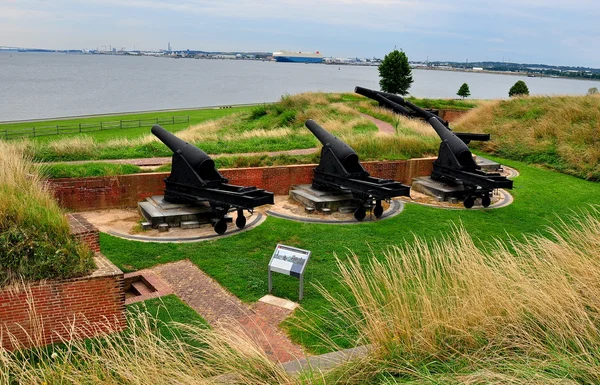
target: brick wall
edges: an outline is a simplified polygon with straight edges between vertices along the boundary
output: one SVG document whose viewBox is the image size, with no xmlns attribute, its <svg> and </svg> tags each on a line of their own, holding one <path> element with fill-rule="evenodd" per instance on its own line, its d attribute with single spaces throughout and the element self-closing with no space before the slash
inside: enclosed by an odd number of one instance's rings
<svg viewBox="0 0 600 385">
<path fill-rule="evenodd" d="M 54 193 L 60 205 L 71 210 L 79 211 L 126 207 L 136 207 L 137 203 L 152 195 L 162 195 L 165 187 L 164 180 L 170 173 L 146 173 L 106 177 L 76 178 L 54 179 L 49 181 L 49 186 Z M 228 179 L 231 184 L 258 187 L 273 192 L 278 195 L 287 195 L 292 185 L 312 183 L 313 169 L 317 166 L 313 164 L 271 167 L 224 169 L 219 171 Z M 361 162 L 365 168 L 372 176 L 399 181 L 405 184 L 411 184 L 413 177 L 430 175 L 434 158 L 423 158 L 398 161 Z"/>
<path fill-rule="evenodd" d="M 85 277 L 56 281 L 44 281 L 25 285 L 21 284 L 0 289 L 0 345 L 10 350 L 16 347 L 9 335 L 17 339 L 19 346 L 27 347 L 44 345 L 72 337 L 85 338 L 105 332 L 122 330 L 126 326 L 123 284 L 123 273 L 101 254 L 96 254 L 95 261 L 98 267 L 93 273 Z M 80 333 L 75 336 L 69 329 L 73 324 Z"/>
<path fill-rule="evenodd" d="M 93 252 L 98 253 L 100 252 L 99 235 L 99 230 L 79 214 L 67 214 L 66 216 L 70 226 L 71 235 L 75 238 L 84 243 L 88 245 Z"/>
</svg>

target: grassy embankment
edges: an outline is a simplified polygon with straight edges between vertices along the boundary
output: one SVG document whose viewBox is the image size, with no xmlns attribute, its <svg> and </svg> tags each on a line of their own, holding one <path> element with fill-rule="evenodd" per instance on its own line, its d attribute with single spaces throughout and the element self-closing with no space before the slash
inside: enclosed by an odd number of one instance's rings
<svg viewBox="0 0 600 385">
<path fill-rule="evenodd" d="M 600 287 L 600 263 L 597 258 L 600 241 L 600 210 L 592 208 L 575 219 L 566 218 L 545 236 L 530 236 L 521 241 L 497 242 L 481 250 L 464 229 L 456 229 L 447 236 L 431 240 L 420 238 L 365 255 L 356 254 L 334 259 L 332 271 L 340 272 L 334 279 L 343 290 L 334 290 L 321 285 L 315 289 L 332 311 L 327 314 L 307 313 L 306 327 L 329 348 L 337 347 L 336 340 L 343 336 L 354 345 L 369 345 L 366 357 L 343 364 L 326 373 L 304 372 L 297 378 L 288 375 L 229 322 L 212 330 L 187 322 L 168 326 L 145 313 L 130 309 L 130 331 L 92 340 L 70 342 L 54 351 L 42 349 L 24 354 L 39 354 L 25 361 L 22 354 L 0 351 L 0 384 L 25 383 L 68 384 L 159 384 L 166 383 L 195 384 L 214 383 L 212 376 L 227 374 L 227 383 L 254 384 L 530 384 L 591 384 L 600 382 Z M 166 297 L 165 301 L 183 317 L 190 317 L 189 311 L 175 297 Z"/>
<path fill-rule="evenodd" d="M 229 154 L 314 148 L 319 146 L 319 142 L 304 126 L 305 121 L 311 118 L 346 141 L 361 154 L 361 159 L 403 159 L 433 154 L 437 146 L 435 135 L 422 124 L 411 122 L 407 119 L 399 119 L 408 126 L 399 135 L 381 135 L 374 124 L 361 116 L 353 106 L 361 97 L 349 94 L 302 94 L 283 97 L 279 103 L 257 106 L 241 112 L 234 113 L 223 118 L 204 122 L 178 131 L 178 136 L 195 144 L 209 154 Z M 15 142 L 39 160 L 48 161 L 96 160 L 164 156 L 170 156 L 171 152 L 150 133 L 129 138 L 96 139 L 95 134 L 77 135 L 66 138 L 55 137 L 51 140 Z M 316 160 L 316 155 L 281 155 L 273 157 L 258 155 L 216 159 L 218 167 L 230 167 L 303 163 L 310 163 Z M 64 166 L 52 167 L 47 171 L 50 176 L 69 176 Z M 87 166 L 74 166 L 73 175 L 83 175 Z M 96 166 L 108 169 L 109 166 Z M 117 130 L 117 134 L 126 130 Z M 94 176 L 98 172 L 89 172 Z"/>
<path fill-rule="evenodd" d="M 92 253 L 86 246 L 75 241 L 71 238 L 68 224 L 51 193 L 47 191 L 35 165 L 15 147 L 0 141 L 0 182 L 0 254 L 0 286 L 15 280 L 31 280 L 67 278 L 84 275 L 94 267 Z"/>
<path fill-rule="evenodd" d="M 458 130 L 491 133 L 492 140 L 488 142 L 472 143 L 471 147 L 503 157 L 540 165 L 565 173 L 596 181 L 600 181 L 600 97 L 591 96 L 535 97 L 526 97 L 485 103 L 465 116 L 453 126 Z"/>
</svg>

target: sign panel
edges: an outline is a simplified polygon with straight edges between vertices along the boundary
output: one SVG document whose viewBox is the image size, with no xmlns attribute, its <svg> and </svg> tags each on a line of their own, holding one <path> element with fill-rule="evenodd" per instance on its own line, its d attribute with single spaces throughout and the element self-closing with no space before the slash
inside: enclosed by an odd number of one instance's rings
<svg viewBox="0 0 600 385">
<path fill-rule="evenodd" d="M 269 270 L 292 276 L 298 278 L 303 274 L 307 263 L 310 257 L 311 252 L 309 251 L 292 247 L 278 244 L 269 263 Z"/>
</svg>

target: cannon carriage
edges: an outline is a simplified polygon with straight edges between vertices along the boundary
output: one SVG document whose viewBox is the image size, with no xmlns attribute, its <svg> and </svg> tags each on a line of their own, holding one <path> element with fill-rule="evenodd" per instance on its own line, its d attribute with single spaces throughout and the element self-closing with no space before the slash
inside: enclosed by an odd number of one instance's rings
<svg viewBox="0 0 600 385">
<path fill-rule="evenodd" d="M 439 148 L 438 157 L 434 162 L 431 176 L 432 180 L 452 185 L 459 185 L 464 188 L 463 197 L 463 203 L 466 208 L 472 208 L 476 198 L 480 198 L 482 206 L 487 207 L 491 204 L 491 195 L 494 190 L 501 188 L 512 189 L 513 181 L 497 173 L 485 172 L 477 165 L 467 144 L 473 141 L 486 141 L 490 139 L 489 134 L 467 133 L 455 133 L 450 128 L 448 122 L 431 112 L 423 109 L 397 95 L 368 89 L 357 86 L 355 92 L 377 101 L 381 106 L 404 116 L 422 119 L 431 125 L 442 141 Z"/>
<path fill-rule="evenodd" d="M 372 177 L 362 166 L 356 153 L 351 147 L 327 131 L 312 120 L 307 120 L 305 125 L 317 138 L 323 146 L 319 165 L 314 170 L 314 177 L 312 183 L 314 189 L 324 191 L 350 191 L 356 203 L 354 216 L 359 222 L 365 218 L 367 210 L 372 208 L 374 216 L 378 219 L 383 213 L 382 201 L 390 201 L 392 197 L 409 196 L 410 188 L 396 181 Z"/>
<path fill-rule="evenodd" d="M 241 229 L 245 227 L 246 221 L 244 209 L 251 213 L 256 207 L 274 203 L 274 197 L 273 193 L 251 186 L 237 186 L 228 183 L 228 179 L 224 178 L 215 167 L 215 163 L 206 153 L 189 143 L 182 140 L 158 125 L 154 125 L 150 131 L 173 152 L 171 174 L 165 179 L 166 187 L 164 195 L 164 200 L 171 203 L 203 204 L 207 202 L 210 207 L 211 216 L 210 221 L 218 234 L 224 234 L 227 229 L 227 223 L 233 221 L 227 214 L 233 211 L 237 211 L 236 226 Z"/>
</svg>

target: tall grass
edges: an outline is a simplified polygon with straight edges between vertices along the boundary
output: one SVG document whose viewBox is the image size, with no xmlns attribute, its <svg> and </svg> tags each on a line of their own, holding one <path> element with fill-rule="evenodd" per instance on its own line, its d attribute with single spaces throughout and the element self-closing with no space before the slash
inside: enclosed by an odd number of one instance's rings
<svg viewBox="0 0 600 385">
<path fill-rule="evenodd" d="M 41 180 L 37 167 L 23 153 L 22 147 L 0 142 L 0 225 L 0 286 L 19 277 L 29 280 L 52 278 L 64 278 L 83 275 L 91 270 L 94 265 L 91 251 L 85 246 L 71 239 L 69 226 L 61 210 Z"/>
<path fill-rule="evenodd" d="M 210 329 L 200 324 L 183 325 L 174 323 L 164 324 L 146 311 L 138 311 L 128 316 L 128 331 L 115 333 L 110 322 L 100 327 L 106 332 L 102 338 L 86 339 L 73 339 L 52 347 L 36 348 L 26 351 L 8 351 L 0 348 L 0 385 L 25 384 L 67 385 L 92 384 L 133 384 L 137 385 L 190 384 L 212 384 L 219 383 L 242 384 L 291 384 L 296 382 L 282 368 L 268 358 L 261 348 L 233 323 Z M 70 326 L 71 338 L 86 334 L 86 325 Z M 168 338 L 159 332 L 160 328 L 172 332 Z"/>
<path fill-rule="evenodd" d="M 530 236 L 525 241 L 506 244 L 496 242 L 484 250 L 476 247 L 470 236 L 460 228 L 449 236 L 430 243 L 416 237 L 413 243 L 389 248 L 382 259 L 371 258 L 366 264 L 356 256 L 338 260 L 340 279 L 349 292 L 349 296 L 332 295 L 321 287 L 321 292 L 331 301 L 345 322 L 359 333 L 357 344 L 368 344 L 372 347 L 369 359 L 358 364 L 346 374 L 347 379 L 354 376 L 361 381 L 384 381 L 385 376 L 422 383 L 547 383 L 600 383 L 600 236 L 600 207 L 593 207 L 581 217 L 559 222 L 558 228 L 549 231 L 550 237 Z"/>
<path fill-rule="evenodd" d="M 455 124 L 456 128 L 464 131 L 491 133 L 492 141 L 470 144 L 486 151 L 508 158 L 544 165 L 569 174 L 596 181 L 600 180 L 600 97 L 590 95 L 586 96 L 524 97 L 486 103 L 468 113 Z"/>
</svg>

